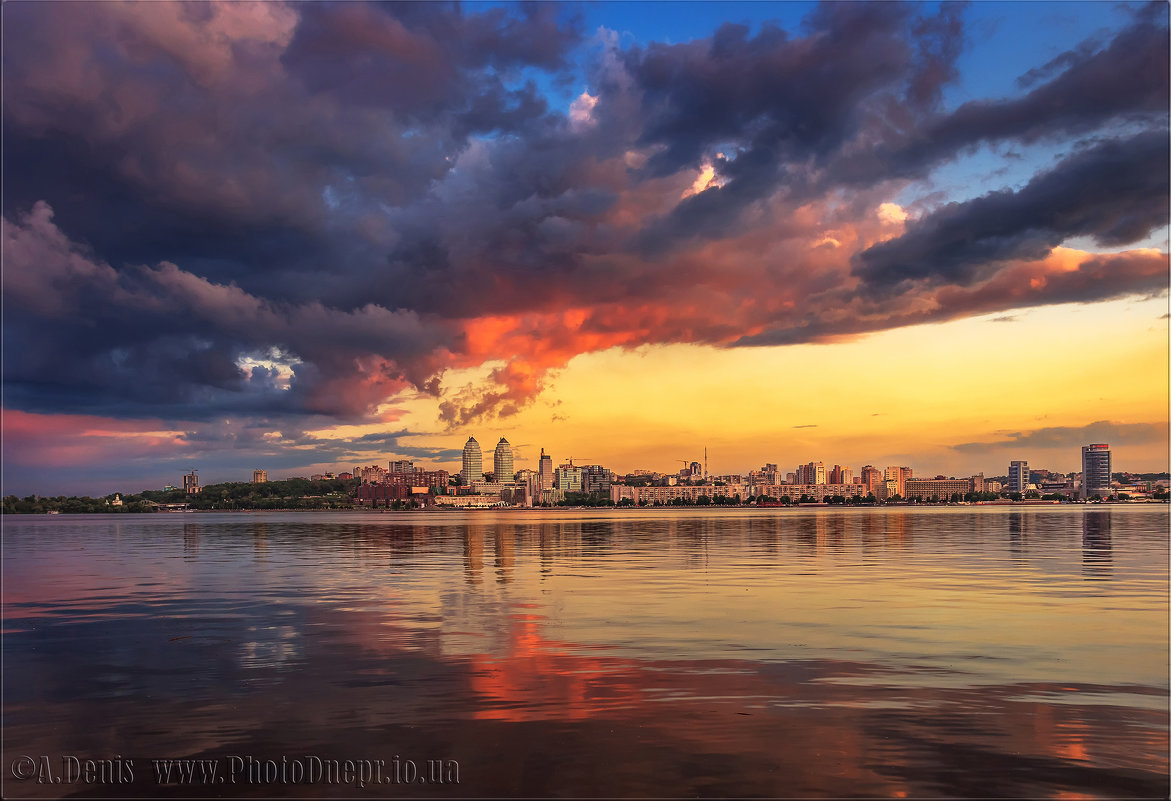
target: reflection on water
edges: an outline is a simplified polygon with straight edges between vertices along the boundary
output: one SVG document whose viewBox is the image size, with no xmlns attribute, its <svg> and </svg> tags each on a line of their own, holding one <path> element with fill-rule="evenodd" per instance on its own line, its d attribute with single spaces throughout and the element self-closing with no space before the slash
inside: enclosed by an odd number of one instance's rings
<svg viewBox="0 0 1171 801">
<path fill-rule="evenodd" d="M 1111 550 L 1111 527 L 1110 510 L 1086 510 L 1083 519 L 1083 573 L 1088 578 L 1103 580 L 1110 578 Z"/>
<path fill-rule="evenodd" d="M 1168 513 L 1164 506 L 1114 507 L 644 511 L 577 513 L 193 514 L 4 519 L 4 765 L 20 754 L 158 757 L 442 758 L 459 760 L 461 785 L 427 788 L 427 795 L 881 796 L 1122 797 L 1165 795 L 1168 770 Z M 86 788 L 6 783 L 5 797 L 66 795 Z M 349 796 L 352 786 L 281 787 L 288 794 Z M 144 776 L 119 792 L 148 795 L 158 789 Z M 404 794 L 393 785 L 365 789 L 371 796 Z"/>
</svg>

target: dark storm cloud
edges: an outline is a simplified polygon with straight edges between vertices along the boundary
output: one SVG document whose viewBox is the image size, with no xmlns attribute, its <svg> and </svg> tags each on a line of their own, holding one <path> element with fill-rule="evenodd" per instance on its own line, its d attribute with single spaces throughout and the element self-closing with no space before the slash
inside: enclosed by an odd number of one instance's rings
<svg viewBox="0 0 1171 801">
<path fill-rule="evenodd" d="M 1157 129 L 1166 129 L 1169 91 L 1167 9 L 1164 4 L 1161 9 L 1153 7 L 1104 46 L 1096 40 L 1084 43 L 1025 74 L 1019 82 L 1032 89 L 1018 98 L 973 100 L 948 113 L 933 114 L 920 118 L 869 149 L 845 154 L 830 167 L 836 178 L 853 185 L 901 176 L 922 177 L 933 166 L 967 148 L 985 142 L 1057 140 L 1096 129 L 1107 124 L 1127 122 Z"/>
<path fill-rule="evenodd" d="M 1004 190 L 958 204 L 947 205 L 908 225 L 905 235 L 873 246 L 857 255 L 855 273 L 871 286 L 889 286 L 905 280 L 927 279 L 961 284 L 1009 259 L 1042 257 L 1067 238 L 1088 235 L 1103 246 L 1117 246 L 1140 240 L 1158 226 L 1167 224 L 1169 212 L 1169 139 L 1166 131 L 1147 133 L 1119 141 L 1107 141 L 1065 159 L 1048 172 L 1038 176 L 1019 191 Z"/>
<path fill-rule="evenodd" d="M 511 73 L 527 67 L 556 68 L 579 34 L 572 24 L 558 25 L 555 7 L 533 5 L 518 17 L 496 10 L 476 15 L 441 4 L 328 4 L 266 5 L 264 25 L 241 23 L 216 6 L 162 3 L 129 11 L 118 5 L 21 6 L 5 10 L 5 208 L 28 211 L 39 199 L 48 201 L 69 236 L 95 246 L 109 263 L 174 261 L 216 280 L 234 281 L 253 293 L 301 300 L 323 297 L 322 268 L 361 275 L 384 256 L 396 237 L 383 221 L 386 209 L 409 205 L 445 174 L 470 135 L 516 131 L 547 112 L 532 84 L 504 85 Z"/>
<path fill-rule="evenodd" d="M 190 429 L 180 435 L 177 445 L 184 452 L 178 459 L 194 457 L 225 456 L 235 450 L 243 450 L 273 466 L 287 468 L 308 464 L 346 464 L 381 462 L 392 456 L 442 462 L 460 458 L 463 450 L 413 445 L 409 441 L 422 434 L 404 429 L 352 437 L 320 437 L 299 432 L 292 435 L 273 436 L 272 424 L 270 420 L 222 421 Z M 304 419 L 305 424 L 312 424 L 312 420 Z"/>
<path fill-rule="evenodd" d="M 439 366 L 422 367 L 428 355 L 450 335 L 444 327 L 406 311 L 391 312 L 373 305 L 347 313 L 317 304 L 278 304 L 256 297 L 235 286 L 212 283 L 168 263 L 119 271 L 85 253 L 59 231 L 46 204 L 38 204 L 30 214 L 14 223 L 4 220 L 5 390 L 16 404 L 55 410 L 134 415 L 164 408 L 177 417 L 204 419 L 231 411 L 255 413 L 266 411 L 358 415 L 392 388 L 421 383 Z M 283 365 L 293 373 L 286 390 L 275 387 L 271 369 L 245 371 L 239 361 L 244 357 Z M 386 363 L 387 359 L 424 370 L 418 373 Z"/>
<path fill-rule="evenodd" d="M 963 6 L 947 3 L 933 16 L 895 3 L 829 3 L 817 8 L 799 31 L 724 25 L 696 42 L 623 47 L 603 34 L 589 51 L 570 7 L 543 3 L 477 11 L 443 3 L 15 4 L 4 6 L 4 373 L 6 404 L 22 409 L 201 421 L 228 415 L 291 420 L 362 419 L 387 398 L 406 390 L 441 396 L 443 419 L 455 423 L 522 408 L 544 385 L 543 376 L 584 350 L 670 342 L 757 344 L 819 340 L 973 313 L 1158 289 L 1159 259 L 1149 254 L 1091 260 L 1064 274 L 1014 262 L 1042 258 L 1066 236 L 1088 235 L 1109 246 L 1138 240 L 1166 213 L 1167 13 L 1157 8 L 1110 40 L 1075 48 L 1027 76 L 1025 94 L 945 109 L 941 101 L 964 45 Z M 941 209 L 897 231 L 876 220 L 875 208 L 915 177 L 983 142 L 1068 141 L 1072 131 L 1098 142 L 1022 188 Z M 444 370 L 504 360 L 487 387 L 444 388 Z M 537 87 L 567 82 L 583 94 L 567 114 Z M 1121 122 L 1161 133 L 1114 141 Z M 854 293 L 850 265 L 879 293 Z M 713 170 L 711 186 L 689 189 L 705 164 Z"/>
<path fill-rule="evenodd" d="M 799 195 L 809 190 L 805 168 L 831 159 L 878 116 L 897 106 L 902 114 L 917 114 L 937 105 L 942 85 L 953 76 L 962 33 L 957 6 L 944 6 L 938 17 L 912 19 L 909 6 L 871 3 L 829 3 L 819 6 L 808 22 L 815 34 L 800 39 L 769 25 L 751 38 L 745 25 L 724 24 L 709 40 L 636 49 L 627 54 L 627 67 L 640 90 L 643 128 L 638 144 L 659 148 L 645 168 L 658 176 L 710 159 L 725 185 L 681 202 L 669 215 L 650 223 L 639 244 L 653 254 L 690 237 L 716 238 L 736 231 L 735 220 L 748 205 L 780 189 Z"/>
<path fill-rule="evenodd" d="M 295 36 L 280 60 L 312 94 L 326 94 L 335 101 L 383 108 L 409 123 L 427 125 L 448 120 L 457 136 L 513 129 L 546 112 L 545 104 L 531 85 L 508 91 L 499 76 L 483 69 L 508 71 L 529 66 L 555 70 L 565 66 L 565 53 L 581 38 L 577 23 L 560 24 L 554 5 L 525 4 L 516 18 L 499 8 L 480 14 L 461 14 L 455 6 L 437 3 L 336 3 L 304 6 Z"/>
</svg>

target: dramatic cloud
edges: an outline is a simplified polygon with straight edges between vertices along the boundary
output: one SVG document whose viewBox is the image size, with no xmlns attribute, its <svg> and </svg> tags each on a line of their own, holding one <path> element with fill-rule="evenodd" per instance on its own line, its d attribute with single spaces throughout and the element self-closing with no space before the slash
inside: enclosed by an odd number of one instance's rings
<svg viewBox="0 0 1171 801">
<path fill-rule="evenodd" d="M 1031 306 L 1165 291 L 1168 254 L 1140 246 L 1167 218 L 1167 10 L 1153 6 L 1112 37 L 1075 47 L 1025 76 L 1019 96 L 973 100 L 951 109 L 943 102 L 965 42 L 964 7 L 946 3 L 936 15 L 894 3 L 827 3 L 811 13 L 799 31 L 728 24 L 695 41 L 627 45 L 604 30 L 588 41 L 569 6 L 536 4 L 476 11 L 443 4 L 122 3 L 6 5 L 4 33 L 4 401 L 11 409 L 180 421 L 370 420 L 379 406 L 407 391 L 439 397 L 441 421 L 452 426 L 520 410 L 548 386 L 549 372 L 592 350 L 679 342 L 734 346 L 827 341 L 895 327 Z M 1067 150 L 1024 185 L 953 205 L 910 204 L 898 193 L 978 145 L 1039 141 Z M 487 384 L 448 386 L 451 369 L 484 367 Z M 1124 253 L 1095 254 L 1067 246 L 1074 237 L 1086 237 Z"/>
<path fill-rule="evenodd" d="M 965 453 L 980 454 L 1006 448 L 1061 449 L 1068 451 L 1089 443 L 1105 443 L 1117 445 L 1140 444 L 1168 440 L 1168 423 L 1117 423 L 1103 420 L 1078 427 L 1048 427 L 1025 432 L 1014 432 L 1006 434 L 1007 438 L 990 442 L 972 442 L 955 445 L 954 449 Z"/>
<path fill-rule="evenodd" d="M 1166 224 L 1171 211 L 1169 178 L 1171 138 L 1164 132 L 1149 132 L 1120 141 L 1107 141 L 1068 158 L 1018 191 L 1004 190 L 967 202 L 945 206 L 908 225 L 905 235 L 873 246 L 858 254 L 855 272 L 870 285 L 886 285 L 909 279 L 929 278 L 938 281 L 967 283 L 977 274 L 992 272 L 1010 258 L 1041 258 L 1069 237 L 1088 236 L 1106 247 L 1139 241 L 1157 227 Z"/>
</svg>

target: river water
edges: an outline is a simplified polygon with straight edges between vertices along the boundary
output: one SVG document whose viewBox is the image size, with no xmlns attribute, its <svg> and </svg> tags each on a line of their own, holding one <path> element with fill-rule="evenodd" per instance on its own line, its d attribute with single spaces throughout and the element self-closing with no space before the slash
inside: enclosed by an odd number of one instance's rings
<svg viewBox="0 0 1171 801">
<path fill-rule="evenodd" d="M 1166 797 L 1168 788 L 1168 508 L 1162 505 L 833 509 L 268 513 L 7 517 L 3 521 L 4 797 L 171 795 L 387 797 L 592 796 Z"/>
</svg>

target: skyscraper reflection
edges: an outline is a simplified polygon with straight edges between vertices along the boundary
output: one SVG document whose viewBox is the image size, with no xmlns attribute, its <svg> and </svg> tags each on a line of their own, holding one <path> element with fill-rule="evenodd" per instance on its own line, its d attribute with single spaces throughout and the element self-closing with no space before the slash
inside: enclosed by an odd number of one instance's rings
<svg viewBox="0 0 1171 801">
<path fill-rule="evenodd" d="M 480 576 L 483 568 L 484 533 L 482 525 L 473 524 L 465 527 L 463 534 L 464 548 L 465 581 L 469 584 L 479 584 L 481 580 Z"/>
<path fill-rule="evenodd" d="M 196 523 L 187 523 L 186 521 L 183 525 L 183 550 L 185 559 L 191 559 L 198 558 L 200 533 L 200 526 Z"/>
<path fill-rule="evenodd" d="M 1087 510 L 1083 516 L 1083 547 L 1082 572 L 1087 580 L 1107 580 L 1111 578 L 1112 562 L 1111 510 Z"/>
<path fill-rule="evenodd" d="M 515 532 L 510 525 L 506 531 L 499 526 L 495 529 L 494 538 L 495 565 L 497 576 L 497 582 L 502 583 L 507 583 L 511 580 L 514 561 L 515 542 L 514 542 Z"/>
</svg>

